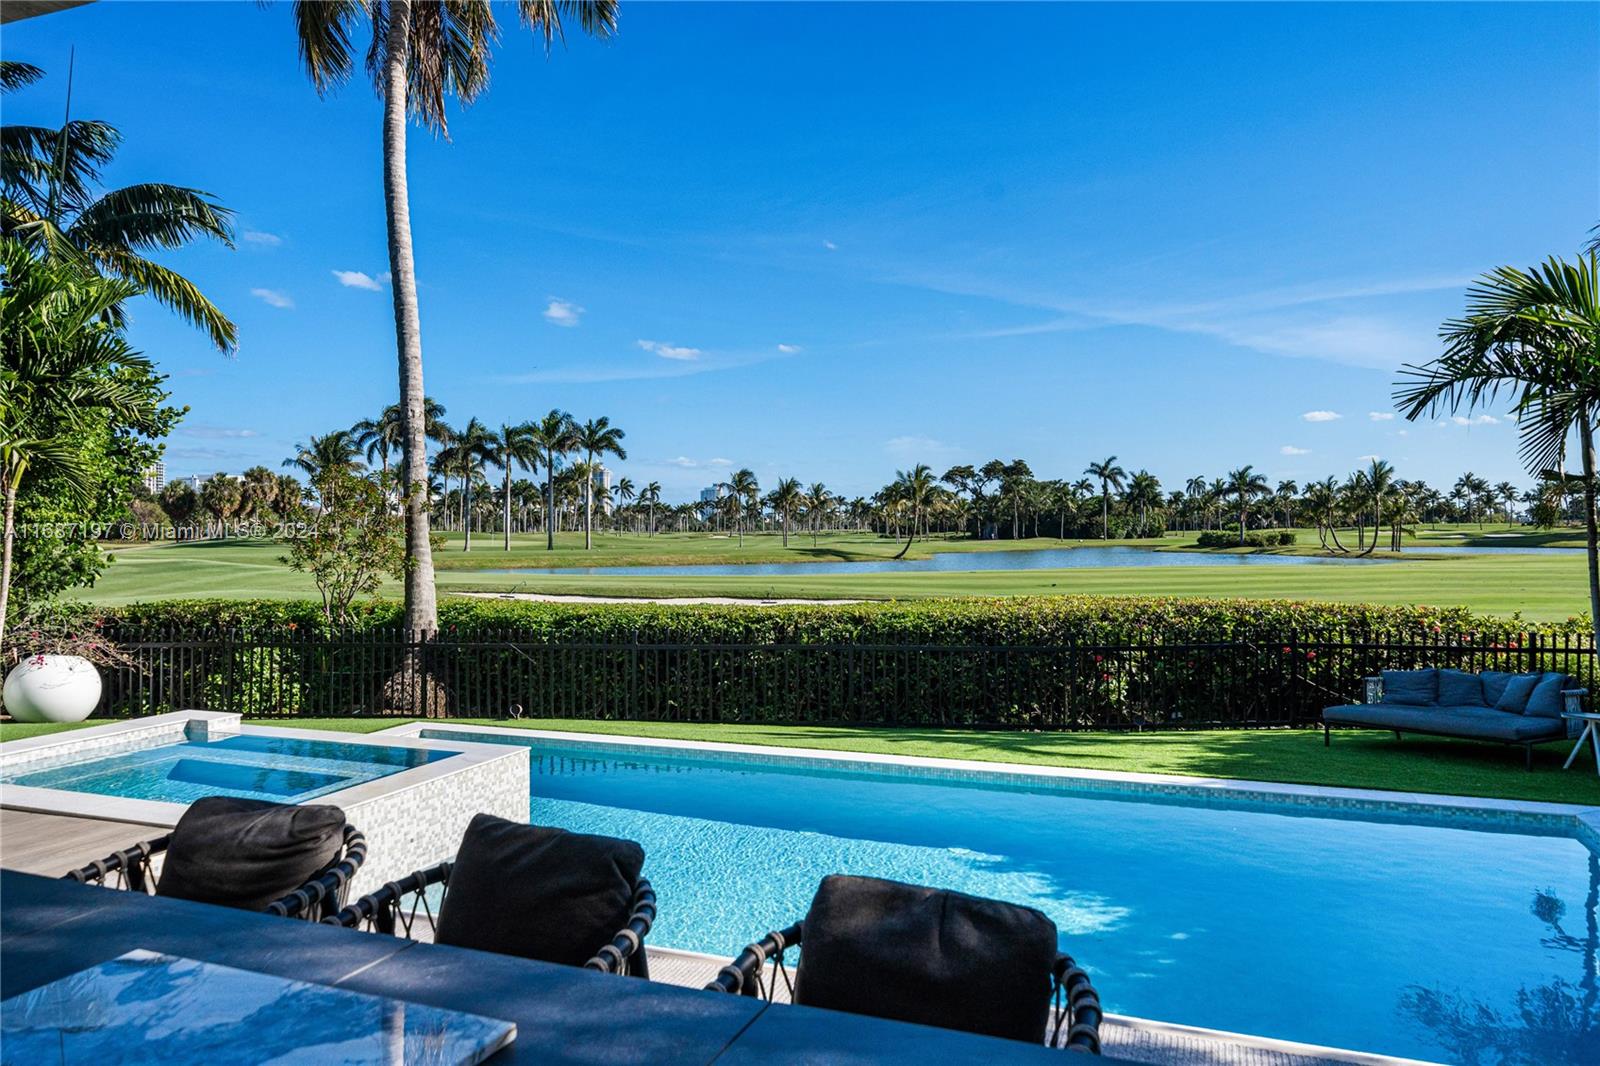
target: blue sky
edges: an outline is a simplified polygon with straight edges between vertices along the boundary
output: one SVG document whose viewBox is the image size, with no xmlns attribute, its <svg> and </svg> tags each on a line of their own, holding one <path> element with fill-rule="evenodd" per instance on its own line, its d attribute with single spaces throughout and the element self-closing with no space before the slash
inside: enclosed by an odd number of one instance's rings
<svg viewBox="0 0 1600 1066">
<path fill-rule="evenodd" d="M 576 39 L 547 58 L 508 17 L 488 96 L 451 120 L 452 144 L 413 132 L 410 175 L 428 386 L 454 422 L 523 420 L 560 406 L 581 418 L 607 414 L 628 432 L 623 473 L 684 499 L 738 465 L 866 494 L 909 465 L 1026 457 L 1039 477 L 1077 477 L 1088 461 L 1113 454 L 1169 483 L 1251 462 L 1274 478 L 1343 474 L 1376 453 L 1410 476 L 1448 485 L 1463 469 L 1524 483 L 1508 421 L 1408 425 L 1387 417 L 1396 367 L 1433 356 L 1438 323 L 1460 310 L 1464 283 L 1488 268 L 1574 252 L 1600 214 L 1600 6 L 1489 5 L 649 5 L 623 1 L 620 36 L 606 45 Z M 47 67 L 52 78 L 5 101 L 6 121 L 58 123 L 69 47 L 77 47 L 76 114 L 113 121 L 127 137 L 110 181 L 173 180 L 211 191 L 239 215 L 240 248 L 201 247 L 168 256 L 239 323 L 242 345 L 230 360 L 156 305 L 138 305 L 133 335 L 193 411 L 168 444 L 169 474 L 277 466 L 299 440 L 374 413 L 397 394 L 381 195 L 378 101 L 362 79 L 320 101 L 297 66 L 289 5 L 103 3 L 6 27 L 3 55 Z"/>
</svg>

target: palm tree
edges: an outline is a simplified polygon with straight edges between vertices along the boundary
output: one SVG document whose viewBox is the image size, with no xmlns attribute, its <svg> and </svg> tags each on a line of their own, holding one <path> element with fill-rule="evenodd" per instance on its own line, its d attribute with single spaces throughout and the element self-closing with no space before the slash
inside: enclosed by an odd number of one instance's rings
<svg viewBox="0 0 1600 1066">
<path fill-rule="evenodd" d="M 452 468 L 462 482 L 463 551 L 470 551 L 473 513 L 472 502 L 474 484 L 482 478 L 485 463 L 495 462 L 497 437 L 475 416 L 452 440 L 445 450 L 450 455 Z"/>
<path fill-rule="evenodd" d="M 336 430 L 321 436 L 311 435 L 308 444 L 296 442 L 295 455 L 280 464 L 285 468 L 300 470 L 306 474 L 308 482 L 316 483 L 324 473 L 336 469 L 341 469 L 353 472 L 361 467 L 354 438 L 349 430 Z M 324 505 L 333 501 L 323 500 Z"/>
<path fill-rule="evenodd" d="M 1110 456 L 1102 462 L 1089 464 L 1084 472 L 1087 476 L 1100 481 L 1102 501 L 1102 539 L 1109 539 L 1109 505 L 1110 493 L 1112 489 L 1120 490 L 1127 473 L 1120 466 L 1116 465 L 1116 456 Z"/>
<path fill-rule="evenodd" d="M 324 94 L 348 80 L 356 65 L 351 44 L 358 21 L 367 19 L 374 30 L 366 62 L 383 102 L 383 153 L 385 206 L 404 430 L 403 445 L 407 537 L 406 628 L 431 633 L 437 630 L 437 605 L 428 526 L 426 450 L 424 430 L 422 348 L 410 220 L 406 159 L 407 113 L 429 130 L 447 135 L 446 100 L 451 97 L 465 107 L 488 85 L 490 50 L 498 32 L 487 0 L 381 0 L 330 2 L 297 0 L 294 7 L 301 59 L 318 92 Z M 608 38 L 616 28 L 617 0 L 517 0 L 518 19 L 549 46 L 562 31 L 562 18 L 574 18 L 587 34 Z"/>
<path fill-rule="evenodd" d="M 540 460 L 546 471 L 546 514 L 547 550 L 554 550 L 555 513 L 555 476 L 563 457 L 576 449 L 576 433 L 572 416 L 558 409 L 552 409 L 546 416 L 527 426 L 531 443 L 542 453 Z"/>
<path fill-rule="evenodd" d="M 727 491 L 728 506 L 730 514 L 738 528 L 739 546 L 743 546 L 745 514 L 753 500 L 759 496 L 759 484 L 753 472 L 747 468 L 742 468 L 734 473 L 723 486 Z"/>
<path fill-rule="evenodd" d="M 1591 616 L 1596 642 L 1600 647 L 1600 532 L 1597 528 L 1595 428 L 1600 413 L 1600 273 L 1599 252 L 1591 246 L 1572 264 L 1555 256 L 1528 272 L 1505 266 L 1482 276 L 1468 292 L 1466 316 L 1446 322 L 1441 329 L 1445 353 L 1424 367 L 1406 366 L 1395 393 L 1396 405 L 1410 421 L 1446 409 L 1473 408 L 1495 402 L 1503 392 L 1508 394 L 1521 431 L 1521 453 L 1527 469 L 1536 475 L 1562 467 L 1569 436 L 1576 432 L 1580 454 Z"/>
<path fill-rule="evenodd" d="M 913 541 L 920 523 L 931 502 L 937 486 L 930 467 L 925 464 L 917 464 L 909 471 L 897 471 L 895 482 L 890 487 L 892 498 L 906 508 L 910 515 L 907 533 L 907 541 L 894 558 L 899 559 L 904 557 Z"/>
<path fill-rule="evenodd" d="M 585 532 L 585 550 L 592 549 L 593 480 L 598 471 L 595 460 L 608 454 L 614 455 L 620 460 L 626 460 L 626 452 L 621 443 L 625 433 L 619 428 L 611 426 L 608 418 L 603 416 L 598 419 L 588 421 L 576 428 L 575 437 L 578 448 L 584 452 L 589 473 L 585 480 L 584 500 L 585 510 L 584 528 Z"/>
<path fill-rule="evenodd" d="M 3 538 L 0 549 L 0 640 L 3 644 L 11 582 L 17 496 L 25 478 L 53 474 L 75 500 L 88 500 L 99 487 L 75 435 L 94 419 L 109 417 L 140 433 L 158 432 L 158 401 L 137 382 L 128 380 L 127 371 L 148 371 L 151 364 L 131 347 L 112 321 L 114 308 L 140 291 L 131 281 L 97 278 L 68 262 L 35 260 L 19 241 L 0 239 L 0 450 L 0 490 L 3 494 Z"/>
<path fill-rule="evenodd" d="M 1240 525 L 1239 542 L 1240 547 L 1244 544 L 1249 509 L 1256 498 L 1270 493 L 1271 489 L 1265 477 L 1254 471 L 1251 464 L 1230 472 L 1227 476 L 1225 493 L 1236 500 Z"/>
<path fill-rule="evenodd" d="M 654 522 L 654 508 L 661 503 L 662 488 L 659 482 L 651 481 L 642 491 L 639 498 L 647 507 L 647 536 L 653 536 L 655 531 Z"/>
<path fill-rule="evenodd" d="M 202 238 L 213 238 L 233 248 L 231 213 L 206 192 L 166 183 L 143 183 L 112 190 L 99 190 L 101 168 L 110 163 L 122 139 L 118 129 L 103 122 L 69 118 L 60 130 L 9 124 L 0 129 L 0 234 L 19 240 L 33 252 L 55 261 L 70 261 L 103 277 L 120 278 L 205 331 L 220 350 L 233 351 L 237 340 L 236 326 L 184 276 L 145 257 L 150 250 L 180 248 Z M 9 90 L 36 80 L 45 72 L 28 64 L 7 63 L 0 85 Z M 107 308 L 113 322 L 122 321 L 119 307 Z"/>
<path fill-rule="evenodd" d="M 1503 504 L 1506 523 L 1509 528 L 1513 523 L 1513 514 L 1512 509 L 1518 497 L 1518 492 L 1515 485 L 1508 481 L 1502 481 L 1494 486 L 1493 490 Z"/>
<path fill-rule="evenodd" d="M 1280 480 L 1274 494 L 1275 503 L 1282 509 L 1284 529 L 1293 528 L 1293 506 L 1295 498 L 1299 491 L 1297 483 L 1292 479 Z"/>
<path fill-rule="evenodd" d="M 811 484 L 805 495 L 804 504 L 813 537 L 813 548 L 817 545 L 819 528 L 835 502 L 835 498 L 822 482 Z"/>
<path fill-rule="evenodd" d="M 1374 523 L 1373 545 L 1363 554 L 1370 554 L 1377 546 L 1385 511 L 1385 501 L 1394 488 L 1394 470 L 1392 465 L 1380 459 L 1372 459 L 1365 474 L 1364 485 L 1372 500 Z"/>
<path fill-rule="evenodd" d="M 503 550 L 509 551 L 511 546 L 512 479 L 514 466 L 529 472 L 537 472 L 538 446 L 534 440 L 527 422 L 513 426 L 503 424 L 490 449 L 489 460 L 503 470 L 502 496 L 503 512 Z"/>
<path fill-rule="evenodd" d="M 782 543 L 784 548 L 788 547 L 789 526 L 792 515 L 802 506 L 805 496 L 799 481 L 794 478 L 779 479 L 769 498 L 774 511 L 780 516 L 782 527 Z"/>
<path fill-rule="evenodd" d="M 1162 503 L 1161 487 L 1158 479 L 1146 470 L 1139 470 L 1129 481 L 1124 503 L 1130 508 L 1137 508 L 1139 515 L 1139 536 L 1144 536 L 1147 530 L 1147 516 L 1150 507 L 1160 507 Z"/>
<path fill-rule="evenodd" d="M 389 455 L 403 451 L 403 422 L 400 404 L 393 404 L 386 407 L 377 419 L 363 419 L 354 424 L 351 431 L 357 445 L 363 452 L 368 463 L 377 460 L 384 475 L 389 473 Z M 436 443 L 443 444 L 450 438 L 451 430 L 444 422 L 445 408 L 431 397 L 424 397 L 425 436 Z"/>
<path fill-rule="evenodd" d="M 623 507 L 629 507 L 639 494 L 630 478 L 625 476 L 620 478 L 615 487 L 615 494 Z M 629 523 L 636 526 L 636 513 Z M 614 531 L 620 531 L 620 525 L 614 524 Z"/>
</svg>

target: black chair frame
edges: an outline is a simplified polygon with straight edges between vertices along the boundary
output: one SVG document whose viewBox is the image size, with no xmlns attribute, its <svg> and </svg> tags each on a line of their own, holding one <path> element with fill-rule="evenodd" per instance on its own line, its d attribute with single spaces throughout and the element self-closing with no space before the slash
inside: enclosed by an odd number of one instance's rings
<svg viewBox="0 0 1600 1066">
<path fill-rule="evenodd" d="M 348 904 L 336 914 L 322 919 L 325 923 L 416 940 L 420 917 L 430 931 L 438 925 L 434 907 L 427 897 L 427 890 L 434 885 L 442 886 L 440 905 L 448 892 L 452 862 L 446 861 L 410 874 Z M 606 973 L 648 978 L 648 961 L 644 943 L 656 916 L 656 896 L 649 881 L 641 876 L 635 884 L 628 919 L 610 941 L 598 947 L 595 954 L 584 963 L 584 968 Z"/>
<path fill-rule="evenodd" d="M 288 895 L 268 905 L 264 913 L 310 921 L 320 921 L 335 913 L 343 906 L 348 886 L 364 862 L 368 851 L 364 835 L 353 826 L 345 825 L 339 853 L 314 878 Z M 116 889 L 155 894 L 156 881 L 151 860 L 166 852 L 171 840 L 171 833 L 119 851 L 64 875 L 64 879 Z"/>
<path fill-rule="evenodd" d="M 1057 954 L 1051 974 L 1054 1024 L 1048 1035 L 1048 1046 L 1097 1055 L 1101 1049 L 1099 1031 L 1102 1015 L 1099 999 L 1087 973 L 1065 954 Z M 780 974 L 792 1001 L 793 988 L 783 956 L 788 948 L 802 946 L 803 923 L 797 923 L 783 930 L 770 933 L 760 941 L 749 945 L 704 988 L 708 991 L 761 997 L 772 1003 Z M 768 978 L 764 988 L 762 983 L 764 972 Z"/>
</svg>

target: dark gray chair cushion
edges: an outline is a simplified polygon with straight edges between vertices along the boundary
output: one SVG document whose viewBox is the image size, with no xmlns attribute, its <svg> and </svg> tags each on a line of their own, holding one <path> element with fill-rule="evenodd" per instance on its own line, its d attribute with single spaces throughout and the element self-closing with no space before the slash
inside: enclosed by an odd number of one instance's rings
<svg viewBox="0 0 1600 1066">
<path fill-rule="evenodd" d="M 1439 669 L 1438 674 L 1438 689 L 1437 704 L 1442 707 L 1471 706 L 1485 706 L 1482 682 L 1476 674 L 1453 669 Z"/>
<path fill-rule="evenodd" d="M 1558 720 L 1564 708 L 1562 691 L 1569 687 L 1566 675 L 1554 672 L 1547 672 L 1540 677 L 1527 699 L 1523 712 L 1525 715 Z"/>
<path fill-rule="evenodd" d="M 436 932 L 436 942 L 572 966 L 582 966 L 625 925 L 630 914 L 633 893 L 646 858 L 642 846 L 632 841 L 523 824 L 481 813 L 471 820 L 453 865 Z"/>
<path fill-rule="evenodd" d="M 334 860 L 341 849 L 346 818 L 342 809 L 327 805 L 286 805 L 244 798 L 208 797 L 192 802 L 172 832 L 156 891 L 158 895 L 259 911 L 309 882 Z"/>
<path fill-rule="evenodd" d="M 1566 731 L 1561 721 L 1513 714 L 1482 707 L 1422 708 L 1380 705 L 1344 705 L 1324 710 L 1324 719 L 1330 724 L 1366 726 L 1374 728 L 1422 732 L 1474 739 L 1520 742 L 1564 736 Z"/>
<path fill-rule="evenodd" d="M 1493 707 L 1497 704 L 1510 680 L 1520 675 L 1511 672 L 1495 671 L 1484 671 L 1479 675 L 1483 690 L 1483 701 L 1486 706 Z"/>
<path fill-rule="evenodd" d="M 1529 698 L 1542 676 L 1538 674 L 1520 674 L 1510 678 L 1500 696 L 1494 705 L 1494 709 L 1507 713 L 1522 714 Z"/>
<path fill-rule="evenodd" d="M 1044 1039 L 1051 991 L 1051 971 L 1058 949 L 1055 923 L 1035 909 L 958 893 L 878 879 L 834 875 L 823 879 L 803 924 L 802 958 L 795 990 L 796 1003 L 1037 1043 Z"/>
<path fill-rule="evenodd" d="M 1382 704 L 1391 704 L 1424 706 L 1434 704 L 1437 700 L 1439 688 L 1437 669 L 1422 669 L 1418 670 L 1396 671 L 1386 670 L 1382 672 L 1383 688 Z"/>
</svg>

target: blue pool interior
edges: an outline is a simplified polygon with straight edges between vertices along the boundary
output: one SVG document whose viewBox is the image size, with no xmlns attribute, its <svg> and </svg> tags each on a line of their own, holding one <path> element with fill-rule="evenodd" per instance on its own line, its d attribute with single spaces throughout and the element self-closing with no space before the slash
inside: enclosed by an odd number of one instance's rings
<svg viewBox="0 0 1600 1066">
<path fill-rule="evenodd" d="M 69 754 L 47 766 L 28 766 L 4 775 L 2 783 L 184 804 L 205 796 L 220 795 L 284 802 L 301 802 L 451 756 L 455 752 L 238 733 L 213 740 L 188 739 L 73 759 Z"/>
<path fill-rule="evenodd" d="M 803 917 L 819 878 L 833 871 L 872 875 L 960 890 L 1038 907 L 1058 924 L 1062 947 L 1088 968 L 1111 1011 L 1147 1018 L 1434 1061 L 1464 1061 L 1468 1051 L 1512 1040 L 1530 1062 L 1600 1062 L 1600 1016 L 1585 953 L 1596 953 L 1600 860 L 1570 834 L 1446 821 L 1412 824 L 1401 815 L 1080 791 L 1054 784 L 1013 785 L 990 775 L 839 768 L 801 761 L 424 729 L 424 738 L 529 745 L 533 821 L 638 840 L 661 903 L 653 944 L 731 957 L 755 937 Z"/>
</svg>

